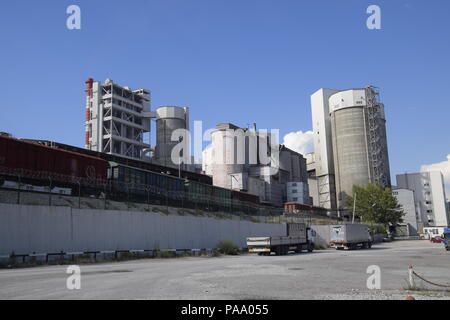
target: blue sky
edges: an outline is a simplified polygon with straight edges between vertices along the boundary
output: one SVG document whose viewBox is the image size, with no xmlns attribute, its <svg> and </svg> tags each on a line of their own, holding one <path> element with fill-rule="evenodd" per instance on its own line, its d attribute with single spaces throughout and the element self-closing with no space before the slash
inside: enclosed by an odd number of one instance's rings
<svg viewBox="0 0 450 320">
<path fill-rule="evenodd" d="M 259 128 L 279 128 L 282 134 L 311 130 L 310 94 L 322 87 L 345 89 L 373 84 L 380 88 L 382 100 L 386 106 L 389 147 L 392 174 L 418 171 L 421 165 L 444 161 L 450 152 L 449 126 L 450 120 L 449 84 L 450 64 L 450 2 L 446 0 L 418 1 L 397 0 L 293 1 L 243 0 L 152 0 L 108 1 L 67 0 L 17 1 L 3 1 L 0 13 L 0 78 L 1 102 L 0 131 L 12 132 L 16 137 L 48 139 L 83 146 L 85 109 L 84 80 L 89 77 L 103 81 L 108 78 L 132 88 L 144 87 L 152 91 L 152 108 L 162 105 L 181 105 L 191 107 L 191 120 L 203 120 L 206 129 L 220 122 L 231 122 L 243 126 L 256 122 Z M 81 7 L 82 29 L 73 31 L 66 29 L 66 8 L 73 3 Z M 380 5 L 382 12 L 382 30 L 366 29 L 366 9 L 371 4 Z"/>
</svg>

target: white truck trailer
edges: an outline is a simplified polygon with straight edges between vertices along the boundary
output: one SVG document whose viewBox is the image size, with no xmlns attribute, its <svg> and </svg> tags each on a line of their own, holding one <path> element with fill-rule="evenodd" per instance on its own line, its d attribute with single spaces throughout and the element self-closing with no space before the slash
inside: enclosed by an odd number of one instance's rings
<svg viewBox="0 0 450 320">
<path fill-rule="evenodd" d="M 264 237 L 251 237 L 247 238 L 247 246 L 250 253 L 257 253 L 260 255 L 269 255 L 273 252 L 278 255 L 286 255 L 290 251 L 294 251 L 297 253 L 301 253 L 304 249 L 311 253 L 314 248 L 314 241 L 315 231 L 306 227 L 306 224 L 302 223 L 288 223 L 286 226 L 286 236 Z"/>
<path fill-rule="evenodd" d="M 352 250 L 360 247 L 363 248 L 371 248 L 373 240 L 370 234 L 370 230 L 367 225 L 361 224 L 344 224 L 340 225 L 334 225 L 330 227 L 330 246 L 339 249 L 344 249 L 346 248 Z"/>
</svg>

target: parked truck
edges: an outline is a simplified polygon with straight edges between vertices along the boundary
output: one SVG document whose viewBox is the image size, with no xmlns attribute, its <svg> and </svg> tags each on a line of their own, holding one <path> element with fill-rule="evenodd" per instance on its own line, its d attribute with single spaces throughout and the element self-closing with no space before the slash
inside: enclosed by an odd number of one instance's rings
<svg viewBox="0 0 450 320">
<path fill-rule="evenodd" d="M 370 230 L 367 225 L 361 224 L 343 224 L 341 225 L 334 225 L 330 227 L 330 246 L 335 248 L 339 250 L 347 248 L 351 250 L 359 248 L 371 248 L 373 240 L 370 234 Z"/>
<path fill-rule="evenodd" d="M 303 223 L 288 223 L 286 226 L 286 236 L 262 237 L 251 237 L 247 238 L 247 246 L 250 253 L 257 253 L 260 255 L 269 255 L 273 252 L 277 255 L 286 255 L 290 250 L 300 254 L 304 250 L 312 252 L 314 248 L 314 243 L 315 231 L 310 229 Z"/>
</svg>

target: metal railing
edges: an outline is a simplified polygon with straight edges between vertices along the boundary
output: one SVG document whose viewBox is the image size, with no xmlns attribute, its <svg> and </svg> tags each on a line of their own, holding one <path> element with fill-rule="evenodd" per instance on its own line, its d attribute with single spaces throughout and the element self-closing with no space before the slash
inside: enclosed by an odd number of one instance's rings
<svg viewBox="0 0 450 320">
<path fill-rule="evenodd" d="M 0 167 L 0 189 L 17 192 L 16 203 L 23 204 L 22 195 L 26 193 L 45 195 L 48 199 L 47 205 L 57 205 L 52 199 L 58 196 L 75 198 L 79 209 L 87 199 L 96 199 L 103 202 L 103 209 L 109 209 L 110 202 L 117 202 L 125 204 L 127 208 L 136 207 L 132 204 L 144 204 L 148 206 L 152 205 L 194 210 L 195 211 L 216 212 L 252 216 L 277 216 L 283 214 L 283 209 L 275 208 L 237 200 L 212 196 L 210 195 L 189 193 L 183 190 L 173 191 L 153 185 L 147 185 L 132 183 L 121 183 L 109 180 L 89 179 L 67 176 L 46 172 L 37 172 L 28 170 Z"/>
</svg>

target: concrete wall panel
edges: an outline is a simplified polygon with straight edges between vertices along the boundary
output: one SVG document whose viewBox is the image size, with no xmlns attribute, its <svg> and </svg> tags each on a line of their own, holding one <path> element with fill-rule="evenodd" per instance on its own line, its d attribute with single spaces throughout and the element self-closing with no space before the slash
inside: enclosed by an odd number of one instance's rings
<svg viewBox="0 0 450 320">
<path fill-rule="evenodd" d="M 127 211 L 110 211 L 87 209 L 77 209 L 65 207 L 31 206 L 10 204 L 0 204 L 0 255 L 18 254 L 67 252 L 154 249 L 191 249 L 214 248 L 219 240 L 230 240 L 240 247 L 245 247 L 245 238 L 252 236 L 279 236 L 285 234 L 285 226 L 280 224 L 266 224 L 235 220 L 220 220 L 211 218 L 179 216 L 167 216 L 154 213 Z"/>
</svg>

